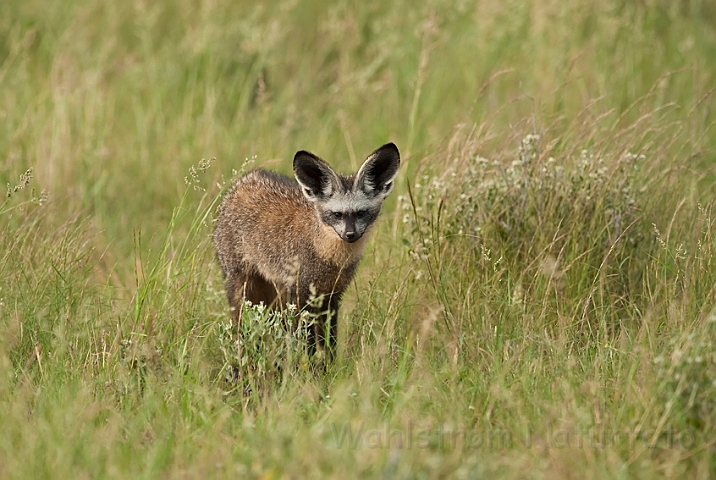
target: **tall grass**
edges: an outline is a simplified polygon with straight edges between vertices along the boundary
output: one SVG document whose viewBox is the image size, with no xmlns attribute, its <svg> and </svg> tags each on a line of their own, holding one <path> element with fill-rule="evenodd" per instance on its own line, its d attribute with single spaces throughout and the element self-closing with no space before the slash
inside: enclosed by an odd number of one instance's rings
<svg viewBox="0 0 716 480">
<path fill-rule="evenodd" d="M 10 0 L 0 4 L 0 181 L 7 186 L 0 213 L 0 478 L 196 477 L 601 478 L 711 478 L 714 474 L 716 297 L 713 98 L 716 8 L 706 1 L 510 2 L 335 2 L 329 6 L 311 1 L 120 3 L 74 0 L 60 4 Z M 364 155 L 390 139 L 404 154 L 401 174 L 341 311 L 337 359 L 324 369 L 313 368 L 300 334 L 285 328 L 293 313 L 247 308 L 240 329 L 232 325 L 209 235 L 220 194 L 245 168 L 264 166 L 288 173 L 293 152 L 308 148 L 347 171 L 356 168 Z"/>
</svg>

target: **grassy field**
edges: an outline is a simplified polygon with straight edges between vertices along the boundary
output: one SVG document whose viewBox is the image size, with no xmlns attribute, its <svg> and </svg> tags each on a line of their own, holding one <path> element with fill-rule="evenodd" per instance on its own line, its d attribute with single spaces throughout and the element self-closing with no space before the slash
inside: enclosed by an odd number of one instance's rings
<svg viewBox="0 0 716 480">
<path fill-rule="evenodd" d="M 0 204 L 0 478 L 688 478 L 716 477 L 716 139 L 713 92 L 716 87 L 716 4 L 705 0 L 588 0 L 355 2 L 190 0 L 133 2 L 4 0 L 0 5 L 0 180 L 8 192 Z M 304 339 L 283 329 L 285 318 L 256 308 L 246 312 L 240 355 L 210 237 L 220 194 L 241 171 L 261 165 L 289 174 L 294 152 L 309 149 L 345 172 L 354 170 L 370 151 L 392 140 L 404 157 L 400 175 L 340 313 L 338 358 L 324 372 L 303 355 Z"/>
</svg>

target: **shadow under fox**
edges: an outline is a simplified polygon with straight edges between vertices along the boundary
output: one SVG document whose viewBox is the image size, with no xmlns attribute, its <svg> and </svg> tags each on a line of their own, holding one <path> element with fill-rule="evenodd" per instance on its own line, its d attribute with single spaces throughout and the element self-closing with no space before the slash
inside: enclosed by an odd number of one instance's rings
<svg viewBox="0 0 716 480">
<path fill-rule="evenodd" d="M 243 299 L 278 308 L 290 303 L 312 311 L 317 317 L 309 341 L 309 348 L 314 351 L 317 345 L 333 350 L 337 334 L 337 316 L 340 299 L 353 277 L 370 230 L 379 214 L 384 200 L 391 191 L 400 163 L 399 150 L 390 142 L 374 151 L 355 174 L 344 176 L 336 173 L 325 161 L 306 151 L 296 153 L 293 163 L 295 179 L 265 170 L 254 170 L 239 179 L 224 197 L 215 226 L 214 241 L 218 260 L 223 272 L 228 300 L 235 319 L 239 318 Z"/>
</svg>

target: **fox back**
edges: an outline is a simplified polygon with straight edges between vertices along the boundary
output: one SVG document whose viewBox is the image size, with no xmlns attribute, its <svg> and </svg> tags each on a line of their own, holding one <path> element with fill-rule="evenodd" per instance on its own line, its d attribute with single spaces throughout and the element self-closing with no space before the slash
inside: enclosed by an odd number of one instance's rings
<svg viewBox="0 0 716 480">
<path fill-rule="evenodd" d="M 316 345 L 334 346 L 337 332 L 336 320 L 340 298 L 352 279 L 371 229 L 380 212 L 383 202 L 391 191 L 400 164 L 399 151 L 391 142 L 374 151 L 355 174 L 344 176 L 336 173 L 325 161 L 306 151 L 296 153 L 293 164 L 295 179 L 264 170 L 254 170 L 239 179 L 224 197 L 215 226 L 214 241 L 218 260 L 223 272 L 228 300 L 235 318 L 239 319 L 242 299 L 279 308 L 289 302 L 301 308 L 311 308 L 318 317 L 309 343 L 313 351 Z M 308 303 L 314 293 L 320 301 Z"/>
</svg>

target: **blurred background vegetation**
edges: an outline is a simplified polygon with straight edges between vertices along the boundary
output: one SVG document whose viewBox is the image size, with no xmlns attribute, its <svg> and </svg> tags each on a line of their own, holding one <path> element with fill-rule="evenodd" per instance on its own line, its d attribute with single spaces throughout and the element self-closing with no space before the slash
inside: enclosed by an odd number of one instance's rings
<svg viewBox="0 0 716 480">
<path fill-rule="evenodd" d="M 396 140 L 407 158 L 435 149 L 457 123 L 487 121 L 503 130 L 531 115 L 539 118 L 537 129 L 557 117 L 572 118 L 593 101 L 599 113 L 614 109 L 627 125 L 648 109 L 671 108 L 676 116 L 685 116 L 700 102 L 711 103 L 716 51 L 716 7 L 711 1 L 531 2 L 364 2 L 359 6 L 337 1 L 329 6 L 316 2 L 126 2 L 119 4 L 77 0 L 49 6 L 44 2 L 3 2 L 0 45 L 2 93 L 0 106 L 3 119 L 1 179 L 10 182 L 32 165 L 38 184 L 75 209 L 89 209 L 110 240 L 127 253 L 133 228 L 156 228 L 157 221 L 166 219 L 184 190 L 179 178 L 202 157 L 216 157 L 224 175 L 249 157 L 287 172 L 295 150 L 308 148 L 349 170 L 381 141 Z M 703 108 L 690 117 L 689 127 L 697 148 L 712 147 L 710 108 Z"/>
</svg>

